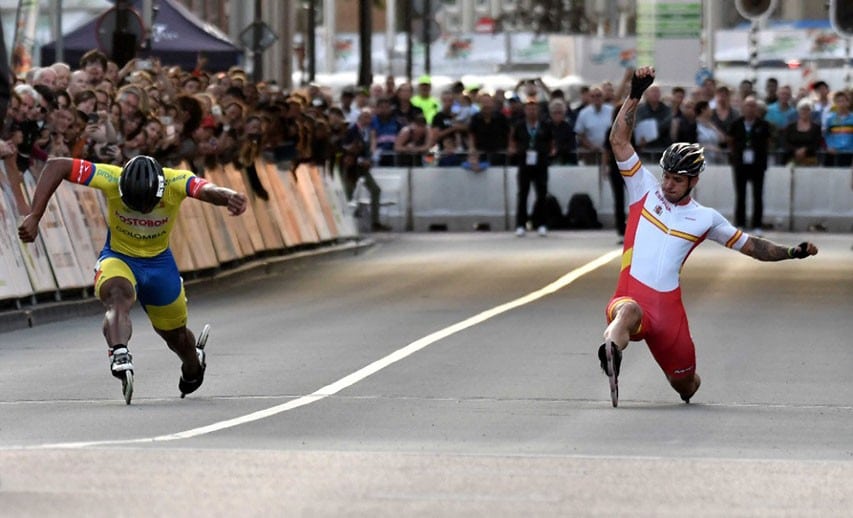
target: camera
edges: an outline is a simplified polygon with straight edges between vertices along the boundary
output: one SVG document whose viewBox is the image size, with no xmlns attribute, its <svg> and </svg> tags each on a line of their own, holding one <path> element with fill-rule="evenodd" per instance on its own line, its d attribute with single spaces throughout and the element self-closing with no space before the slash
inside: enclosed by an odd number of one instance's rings
<svg viewBox="0 0 853 518">
<path fill-rule="evenodd" d="M 136 69 L 139 70 L 150 70 L 152 67 L 150 60 L 144 59 L 138 59 L 136 62 Z"/>
<path fill-rule="evenodd" d="M 97 112 L 92 112 L 87 115 L 87 122 L 90 124 L 94 124 L 98 123 L 99 119 L 99 116 Z"/>
</svg>

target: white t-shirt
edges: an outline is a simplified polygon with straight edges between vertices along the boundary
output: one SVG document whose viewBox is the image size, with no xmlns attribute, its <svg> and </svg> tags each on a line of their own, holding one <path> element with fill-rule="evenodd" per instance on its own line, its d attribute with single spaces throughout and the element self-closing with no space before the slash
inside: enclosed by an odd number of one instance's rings
<svg viewBox="0 0 853 518">
<path fill-rule="evenodd" d="M 608 104 L 603 104 L 597 112 L 595 105 L 590 104 L 582 109 L 579 113 L 574 128 L 576 134 L 581 135 L 585 135 L 589 141 L 600 148 L 602 148 L 608 135 L 607 132 L 612 123 L 613 107 Z"/>
</svg>

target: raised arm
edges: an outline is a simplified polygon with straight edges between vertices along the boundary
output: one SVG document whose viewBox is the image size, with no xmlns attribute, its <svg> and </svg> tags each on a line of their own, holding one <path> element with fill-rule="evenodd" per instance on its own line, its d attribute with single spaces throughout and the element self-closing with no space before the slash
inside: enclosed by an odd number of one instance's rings
<svg viewBox="0 0 853 518">
<path fill-rule="evenodd" d="M 803 242 L 794 247 L 786 247 L 772 242 L 766 239 L 753 236 L 750 236 L 739 252 L 761 261 L 778 261 L 790 259 L 802 259 L 818 253 L 818 249 L 813 243 L 807 242 Z"/>
<path fill-rule="evenodd" d="M 24 242 L 33 242 L 38 234 L 38 225 L 45 211 L 50 199 L 64 179 L 71 173 L 73 160 L 69 158 L 49 158 L 40 176 L 33 196 L 30 213 L 24 219 L 18 229 L 19 238 Z"/>
<path fill-rule="evenodd" d="M 643 93 L 654 81 L 655 72 L 653 67 L 641 67 L 634 72 L 631 79 L 631 88 L 629 96 L 622 105 L 619 112 L 614 120 L 609 138 L 613 154 L 618 161 L 624 161 L 631 157 L 635 151 L 631 143 L 631 136 L 635 121 L 636 111 Z"/>
</svg>

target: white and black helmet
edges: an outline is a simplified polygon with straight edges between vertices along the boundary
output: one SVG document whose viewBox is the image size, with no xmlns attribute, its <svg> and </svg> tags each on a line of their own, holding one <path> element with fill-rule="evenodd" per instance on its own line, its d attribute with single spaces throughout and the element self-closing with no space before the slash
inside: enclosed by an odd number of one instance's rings
<svg viewBox="0 0 853 518">
<path fill-rule="evenodd" d="M 129 208 L 138 212 L 147 213 L 154 209 L 161 200 L 165 190 L 165 177 L 161 165 L 151 156 L 139 155 L 129 160 L 124 166 L 119 181 L 119 193 L 124 204 Z"/>
<path fill-rule="evenodd" d="M 665 172 L 693 177 L 697 176 L 705 169 L 704 148 L 698 144 L 694 144 L 682 142 L 670 144 L 663 154 L 660 161 L 660 165 Z"/>
</svg>

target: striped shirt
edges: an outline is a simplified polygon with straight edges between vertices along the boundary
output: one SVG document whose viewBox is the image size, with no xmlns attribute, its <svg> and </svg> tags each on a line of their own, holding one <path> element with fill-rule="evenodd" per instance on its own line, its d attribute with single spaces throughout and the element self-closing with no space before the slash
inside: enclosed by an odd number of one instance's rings
<svg viewBox="0 0 853 518">
<path fill-rule="evenodd" d="M 825 121 L 824 135 L 826 146 L 835 150 L 849 153 L 853 151 L 853 112 L 843 116 L 836 113 L 831 113 Z"/>
</svg>

